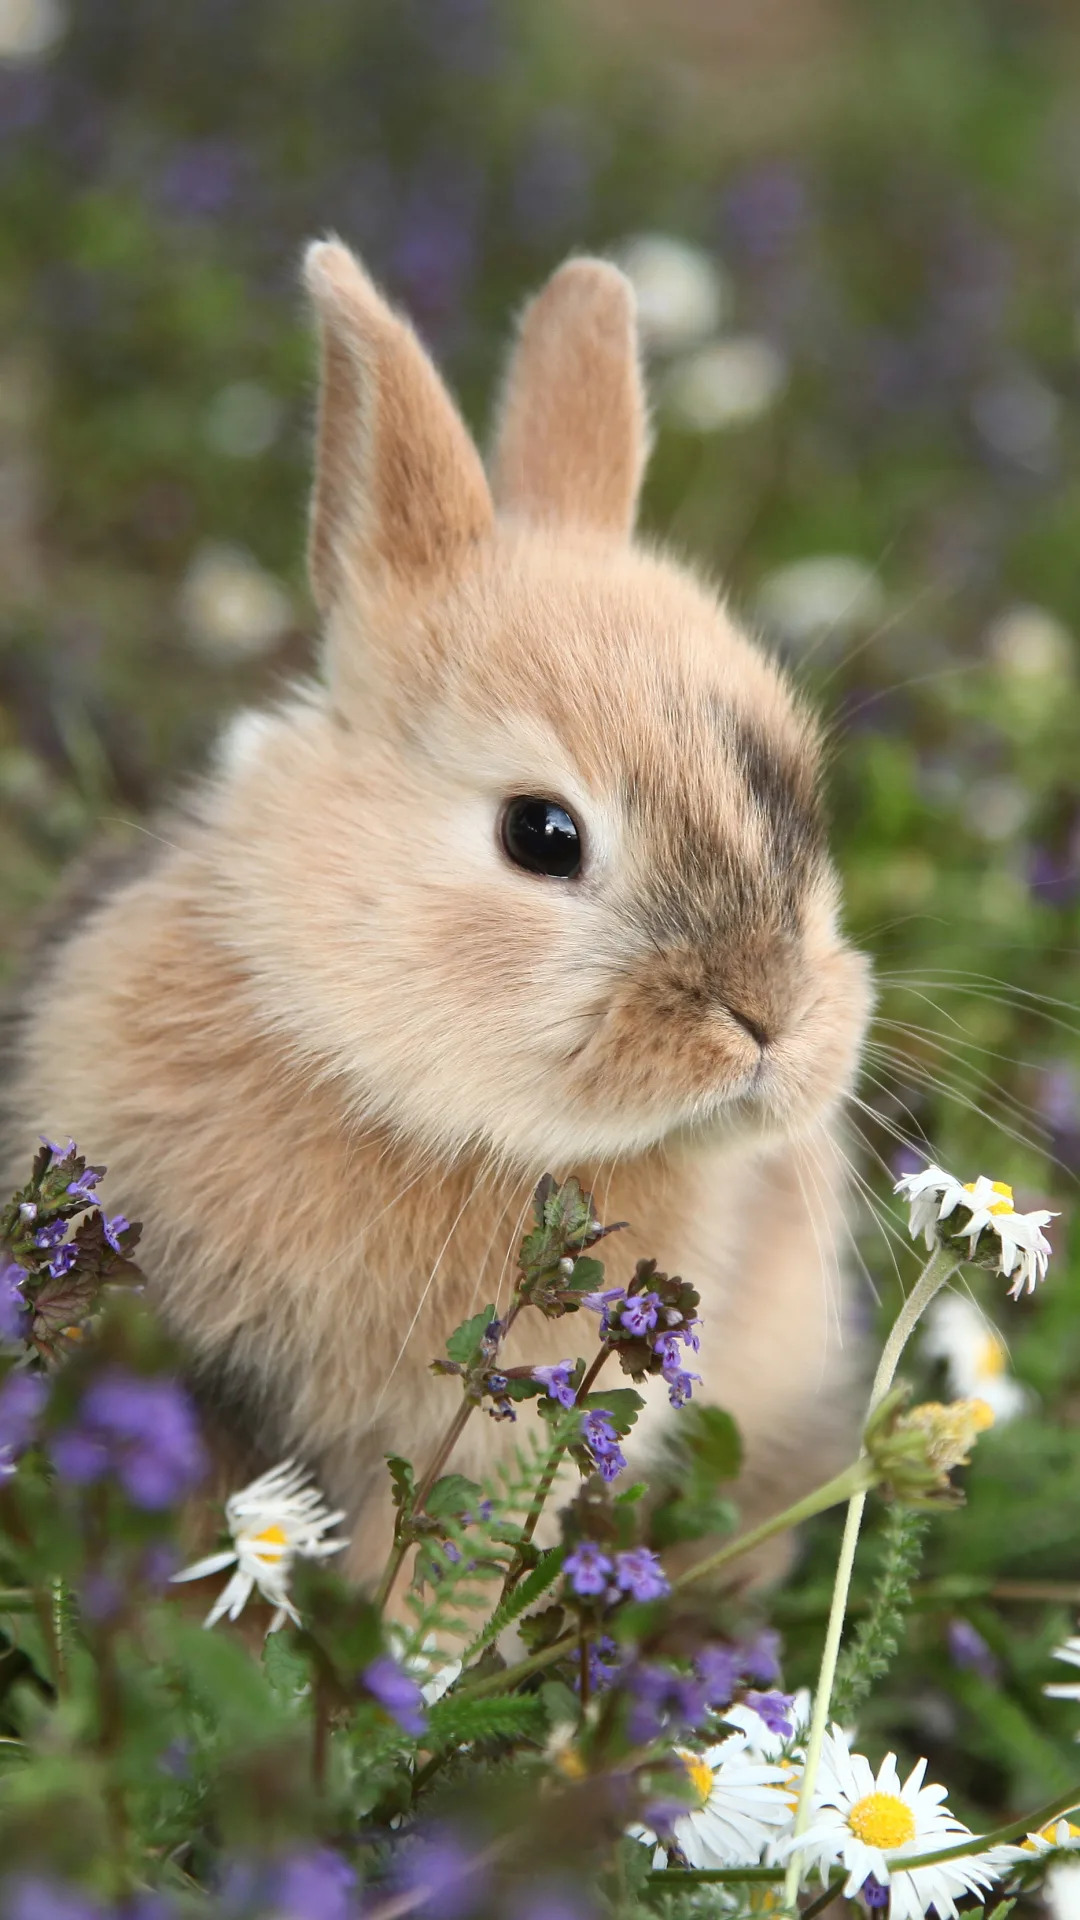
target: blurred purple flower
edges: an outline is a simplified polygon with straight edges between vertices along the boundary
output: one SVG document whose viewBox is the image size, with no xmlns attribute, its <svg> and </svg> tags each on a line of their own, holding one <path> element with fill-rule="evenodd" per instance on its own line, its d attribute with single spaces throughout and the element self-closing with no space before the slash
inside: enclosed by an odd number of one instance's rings
<svg viewBox="0 0 1080 1920">
<path fill-rule="evenodd" d="M 95 1169 L 87 1167 L 79 1177 L 67 1186 L 67 1195 L 72 1198 L 82 1199 L 91 1204 L 98 1204 L 98 1198 L 94 1191 L 100 1177 Z"/>
<path fill-rule="evenodd" d="M 501 21 L 491 0 L 413 0 L 412 13 L 430 53 L 449 71 L 481 78 L 491 77 L 499 70 L 506 56 Z"/>
<path fill-rule="evenodd" d="M 22 1339 L 25 1328 L 28 1304 L 22 1291 L 22 1284 L 26 1277 L 25 1270 L 17 1262 L 11 1261 L 0 1267 L 0 1340 L 10 1342 Z"/>
<path fill-rule="evenodd" d="M 743 1661 L 737 1649 L 725 1646 L 705 1646 L 697 1656 L 696 1667 L 703 1686 L 707 1705 L 716 1708 L 728 1705 L 732 1700 L 743 1671 Z"/>
<path fill-rule="evenodd" d="M 0 1477 L 13 1472 L 15 1459 L 31 1442 L 48 1396 L 48 1386 L 42 1374 L 21 1371 L 9 1372 L 0 1387 Z"/>
<path fill-rule="evenodd" d="M 871 1875 L 866 1879 L 861 1889 L 861 1895 L 867 1906 L 872 1910 L 883 1909 L 888 1906 L 890 1898 L 890 1890 L 888 1886 L 877 1881 L 875 1877 Z"/>
<path fill-rule="evenodd" d="M 483 1864 L 466 1844 L 446 1827 L 432 1830 L 398 1859 L 395 1878 L 398 1891 L 412 1896 L 415 1910 L 434 1920 L 456 1920 L 477 1910 L 482 1904 L 488 1876 Z"/>
<path fill-rule="evenodd" d="M 594 1695 L 610 1686 L 620 1668 L 620 1658 L 618 1645 L 610 1635 L 602 1634 L 588 1644 L 588 1669 L 590 1692 Z M 580 1653 L 576 1648 L 571 1657 L 571 1665 L 575 1668 L 574 1691 L 580 1692 Z"/>
<path fill-rule="evenodd" d="M 37 1875 L 20 1875 L 0 1882 L 0 1899 L 4 1920 L 105 1920 L 104 1909 L 83 1891 Z"/>
<path fill-rule="evenodd" d="M 1029 848 L 1027 859 L 1027 883 L 1032 893 L 1048 904 L 1060 908 L 1070 905 L 1080 891 L 1080 861 L 1074 848 L 1070 847 L 1059 853 L 1044 845 L 1035 844 Z"/>
<path fill-rule="evenodd" d="M 1040 1077 L 1036 1096 L 1039 1110 L 1058 1141 L 1074 1139 L 1080 1134 L 1080 1091 L 1074 1069 L 1064 1062 L 1046 1070 Z"/>
<path fill-rule="evenodd" d="M 615 1580 L 618 1587 L 635 1601 L 645 1602 L 662 1597 L 670 1591 L 670 1585 L 657 1555 L 646 1547 L 619 1552 L 615 1559 Z"/>
<path fill-rule="evenodd" d="M 566 1558 L 563 1564 L 563 1571 L 570 1581 L 573 1592 L 580 1597 L 592 1597 L 604 1594 L 613 1571 L 612 1560 L 595 1543 L 586 1540 L 581 1542 Z"/>
<path fill-rule="evenodd" d="M 992 1685 L 1000 1679 L 1000 1665 L 985 1639 L 968 1620 L 958 1616 L 949 1621 L 946 1634 L 949 1653 L 953 1662 L 959 1669 L 975 1672 Z"/>
<path fill-rule="evenodd" d="M 781 1671 L 779 1659 L 780 1635 L 775 1629 L 764 1629 L 751 1641 L 741 1647 L 742 1668 L 746 1675 L 763 1686 L 773 1686 L 781 1680 Z"/>
<path fill-rule="evenodd" d="M 686 1675 L 657 1663 L 641 1662 L 629 1669 L 626 1685 L 632 1701 L 629 1723 L 630 1739 L 636 1743 L 651 1740 L 666 1728 L 697 1727 L 707 1712 L 706 1687 L 696 1675 Z"/>
<path fill-rule="evenodd" d="M 364 1685 L 377 1702 L 398 1724 L 408 1734 L 417 1736 L 423 1733 L 427 1724 L 422 1695 L 416 1682 L 400 1668 L 395 1660 L 387 1655 L 380 1655 L 365 1668 L 362 1676 Z"/>
<path fill-rule="evenodd" d="M 108 1473 L 114 1473 L 128 1497 L 139 1508 L 158 1509 L 175 1504 L 197 1485 L 206 1471 L 206 1457 L 190 1399 L 179 1383 L 166 1377 L 148 1378 L 112 1367 L 91 1383 L 84 1397 L 76 1423 L 55 1436 L 49 1447 L 59 1477 L 77 1485 L 93 1483 Z"/>
<path fill-rule="evenodd" d="M 352 1869 L 333 1849 L 312 1846 L 268 1860 L 235 1859 L 228 1863 L 220 1889 L 219 1910 L 225 1913 L 272 1913 L 276 1920 L 349 1920 L 359 1912 L 355 1897 L 356 1877 Z"/>
<path fill-rule="evenodd" d="M 627 1464 L 610 1414 L 601 1409 L 595 1409 L 582 1416 L 582 1436 L 586 1446 L 605 1481 L 612 1481 Z"/>
<path fill-rule="evenodd" d="M 747 1704 L 757 1712 L 770 1733 L 786 1740 L 790 1738 L 794 1730 L 793 1698 L 777 1691 L 758 1692 L 751 1689 L 746 1696 Z"/>
<path fill-rule="evenodd" d="M 129 1227 L 130 1223 L 126 1217 L 120 1214 L 108 1219 L 103 1212 L 102 1217 L 104 1236 L 110 1247 L 118 1254 L 122 1255 L 123 1251 L 120 1241 L 120 1237 Z"/>
<path fill-rule="evenodd" d="M 42 1226 L 34 1236 L 36 1246 L 44 1250 L 55 1249 L 65 1238 L 67 1231 L 67 1221 L 61 1218 L 57 1218 Z"/>
<path fill-rule="evenodd" d="M 234 144 L 220 139 L 208 139 L 177 145 L 163 169 L 157 184 L 157 197 L 164 211 L 195 220 L 212 219 L 223 214 L 235 200 L 238 184 L 238 155 Z"/>
<path fill-rule="evenodd" d="M 125 1585 L 115 1573 L 100 1568 L 88 1571 L 82 1581 L 79 1593 L 80 1609 L 84 1619 L 93 1625 L 101 1625 L 118 1617 L 123 1612 L 125 1596 Z"/>
<path fill-rule="evenodd" d="M 582 1901 L 578 1893 L 557 1882 L 531 1885 L 520 1899 L 507 1908 L 508 1920 L 588 1920 L 594 1910 Z"/>
<path fill-rule="evenodd" d="M 400 287 L 411 313 L 437 329 L 456 317 L 463 305 L 476 261 L 478 223 L 483 180 L 480 170 L 446 155 L 430 158 L 404 194 L 395 223 L 396 236 L 388 260 L 389 277 Z"/>
</svg>

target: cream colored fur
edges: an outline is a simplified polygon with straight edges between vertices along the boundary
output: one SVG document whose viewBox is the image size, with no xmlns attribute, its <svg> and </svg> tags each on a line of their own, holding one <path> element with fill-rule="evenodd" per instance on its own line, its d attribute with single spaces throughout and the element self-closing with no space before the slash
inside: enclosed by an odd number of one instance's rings
<svg viewBox="0 0 1080 1920">
<path fill-rule="evenodd" d="M 842 1197 L 833 1132 L 854 1068 L 869 1003 L 867 969 L 836 929 L 836 880 L 815 835 L 815 734 L 775 666 L 737 632 L 710 590 L 629 536 L 646 441 L 628 284 L 604 262 L 570 261 L 528 311 L 506 381 L 493 461 L 497 511 L 476 450 L 427 356 L 343 247 L 326 242 L 307 256 L 324 357 L 310 570 L 325 629 L 325 680 L 234 732 L 152 871 L 103 900 L 35 982 L 13 1093 L 17 1166 L 39 1132 L 68 1136 L 108 1169 L 108 1203 L 144 1220 L 143 1260 L 168 1321 L 244 1412 L 254 1454 L 302 1453 L 354 1520 L 353 1572 L 373 1576 L 390 1539 L 383 1453 L 426 1459 L 453 1408 L 455 1388 L 426 1371 L 454 1324 L 489 1299 L 506 1304 L 533 1183 L 546 1170 L 594 1184 L 601 1213 L 633 1224 L 606 1248 L 610 1283 L 648 1253 L 702 1290 L 704 1392 L 736 1413 L 748 1442 L 745 1508 L 757 1513 L 825 1468 L 846 1425 L 840 1272 Z M 512 866 L 499 846 L 499 811 L 514 793 L 557 798 L 580 822 L 587 851 L 579 880 L 549 881 Z M 591 1349 L 592 1321 L 524 1318 L 512 1359 L 556 1359 Z M 479 1472 L 507 1432 L 476 1414 L 454 1464 Z M 661 1382 L 635 1444 L 646 1455 L 669 1414 Z"/>
</svg>

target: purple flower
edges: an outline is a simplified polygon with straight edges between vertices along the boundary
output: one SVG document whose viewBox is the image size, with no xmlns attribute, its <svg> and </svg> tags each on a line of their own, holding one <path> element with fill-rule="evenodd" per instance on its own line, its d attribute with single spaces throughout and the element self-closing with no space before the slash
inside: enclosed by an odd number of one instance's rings
<svg viewBox="0 0 1080 1920">
<path fill-rule="evenodd" d="M 973 1671 L 992 1684 L 1000 1679 L 1000 1666 L 988 1643 L 972 1624 L 961 1616 L 949 1620 L 947 1631 L 947 1644 L 952 1661 L 959 1669 Z"/>
<path fill-rule="evenodd" d="M 703 1685 L 708 1706 L 716 1708 L 728 1705 L 733 1697 L 743 1671 L 743 1662 L 736 1649 L 725 1646 L 707 1646 L 700 1651 L 696 1663 L 697 1671 Z"/>
<path fill-rule="evenodd" d="M 57 1435 L 51 1443 L 52 1460 L 60 1477 L 77 1485 L 91 1483 L 114 1472 L 129 1499 L 140 1508 L 157 1509 L 175 1504 L 197 1485 L 206 1470 L 206 1458 L 191 1402 L 177 1381 L 139 1376 L 120 1368 L 111 1368 L 94 1381 L 85 1393 L 77 1422 Z"/>
<path fill-rule="evenodd" d="M 668 1386 L 670 1403 L 674 1409 L 680 1409 L 692 1397 L 692 1384 L 701 1382 L 701 1376 L 685 1370 L 668 1370 L 665 1366 L 664 1377 Z"/>
<path fill-rule="evenodd" d="M 610 1414 L 600 1408 L 585 1414 L 582 1421 L 582 1433 L 585 1444 L 605 1481 L 612 1481 L 626 1464 L 626 1460 L 619 1444 L 619 1438 Z"/>
<path fill-rule="evenodd" d="M 443 1828 L 434 1830 L 423 1840 L 406 1851 L 398 1862 L 396 1880 L 399 1891 L 412 1896 L 414 1910 L 428 1916 L 428 1920 L 459 1920 L 462 1916 L 475 1914 L 483 1904 L 487 1873 L 482 1862 L 452 1831 Z"/>
<path fill-rule="evenodd" d="M 632 1701 L 629 1723 L 630 1738 L 637 1744 L 654 1739 L 667 1727 L 680 1726 L 696 1727 L 707 1712 L 706 1690 L 696 1676 L 683 1674 L 657 1663 L 641 1662 L 628 1671 L 627 1685 Z"/>
<path fill-rule="evenodd" d="M 41 1249 L 52 1249 L 58 1246 L 65 1238 L 67 1231 L 67 1221 L 61 1218 L 56 1218 L 39 1229 L 35 1236 L 35 1244 Z"/>
<path fill-rule="evenodd" d="M 780 1681 L 781 1675 L 779 1660 L 780 1637 L 778 1632 L 772 1629 L 764 1629 L 756 1637 L 741 1648 L 741 1665 L 746 1675 L 763 1686 L 772 1686 Z"/>
<path fill-rule="evenodd" d="M 588 1668 L 590 1691 L 594 1695 L 610 1686 L 619 1668 L 620 1662 L 618 1645 L 611 1636 L 602 1634 L 594 1641 L 590 1641 L 588 1648 Z M 580 1652 L 575 1648 L 571 1661 L 577 1670 L 573 1682 L 575 1691 L 580 1692 Z"/>
<path fill-rule="evenodd" d="M 613 1571 L 612 1561 L 594 1542 L 582 1541 L 564 1561 L 563 1570 L 570 1580 L 573 1591 L 580 1597 L 589 1597 L 601 1595 L 606 1591 L 608 1581 Z"/>
<path fill-rule="evenodd" d="M 417 1736 L 423 1733 L 427 1724 L 421 1692 L 415 1681 L 401 1670 L 394 1659 L 387 1655 L 380 1655 L 363 1670 L 363 1681 L 369 1693 L 406 1733 Z"/>
<path fill-rule="evenodd" d="M 660 1298 L 654 1291 L 642 1294 L 630 1296 L 626 1299 L 620 1315 L 620 1326 L 635 1336 L 643 1336 L 656 1328 Z"/>
<path fill-rule="evenodd" d="M 68 1242 L 57 1248 L 48 1264 L 49 1273 L 53 1278 L 60 1279 L 75 1266 L 78 1256 L 78 1247 L 72 1242 Z"/>
<path fill-rule="evenodd" d="M 121 1214 L 114 1216 L 111 1220 L 102 1213 L 102 1222 L 105 1239 L 113 1250 L 118 1254 L 123 1255 L 119 1237 L 130 1225 L 128 1219 Z"/>
<path fill-rule="evenodd" d="M 82 1891 L 36 1875 L 19 1876 L 2 1884 L 4 1920 L 104 1920 L 103 1908 Z"/>
<path fill-rule="evenodd" d="M 506 1375 L 499 1373 L 490 1373 L 487 1378 L 487 1387 L 489 1392 L 496 1396 L 500 1396 L 506 1393 L 509 1383 Z"/>
<path fill-rule="evenodd" d="M 576 1389 L 571 1385 L 569 1377 L 574 1364 L 568 1360 L 553 1365 L 536 1367 L 532 1370 L 532 1377 L 547 1387 L 548 1395 L 556 1400 L 565 1408 L 572 1408 L 575 1401 Z"/>
<path fill-rule="evenodd" d="M 662 1597 L 670 1591 L 670 1585 L 656 1554 L 647 1548 L 642 1547 L 616 1554 L 615 1577 L 617 1586 L 638 1602 L 646 1602 Z"/>
<path fill-rule="evenodd" d="M 25 1327 L 25 1316 L 28 1304 L 22 1292 L 22 1284 L 26 1277 L 24 1269 L 17 1263 L 12 1261 L 0 1268 L 0 1341 L 14 1342 L 22 1339 Z"/>
<path fill-rule="evenodd" d="M 872 1874 L 866 1879 L 860 1891 L 867 1906 L 872 1909 L 882 1909 L 888 1906 L 890 1897 L 889 1887 L 878 1882 Z"/>
<path fill-rule="evenodd" d="M 30 1443 L 34 1436 L 38 1420 L 48 1397 L 48 1388 L 44 1377 L 39 1374 L 19 1370 L 9 1373 L 0 1386 L 0 1477 L 14 1470 L 14 1460 Z"/>
<path fill-rule="evenodd" d="M 70 1157 L 76 1157 L 78 1151 L 74 1139 L 69 1139 L 66 1147 L 60 1145 L 44 1136 L 39 1136 L 43 1145 L 49 1148 L 54 1162 L 60 1162 Z"/>
<path fill-rule="evenodd" d="M 778 1691 L 769 1690 L 765 1692 L 749 1691 L 746 1696 L 747 1704 L 759 1714 L 770 1733 L 785 1740 L 790 1738 L 794 1730 L 793 1699 Z"/>
<path fill-rule="evenodd" d="M 588 1920 L 594 1909 L 583 1904 L 579 1896 L 559 1883 L 541 1883 L 531 1886 L 521 1901 L 509 1909 L 509 1920 Z"/>
<path fill-rule="evenodd" d="M 600 1333 L 603 1338 L 609 1333 L 611 1326 L 611 1309 L 614 1303 L 625 1299 L 625 1290 L 617 1287 L 598 1291 L 584 1293 L 578 1296 L 579 1304 L 601 1315 Z"/>
<path fill-rule="evenodd" d="M 266 1906 L 282 1920 L 347 1920 L 357 1911 L 355 1901 L 356 1877 L 352 1868 L 333 1850 L 323 1847 L 313 1847 L 288 1856 L 272 1868 Z"/>
<path fill-rule="evenodd" d="M 97 1204 L 97 1197 L 93 1191 L 97 1184 L 100 1176 L 96 1170 L 88 1167 L 83 1172 L 76 1180 L 70 1183 L 67 1188 L 67 1193 L 69 1197 L 86 1201 L 91 1204 Z"/>
</svg>

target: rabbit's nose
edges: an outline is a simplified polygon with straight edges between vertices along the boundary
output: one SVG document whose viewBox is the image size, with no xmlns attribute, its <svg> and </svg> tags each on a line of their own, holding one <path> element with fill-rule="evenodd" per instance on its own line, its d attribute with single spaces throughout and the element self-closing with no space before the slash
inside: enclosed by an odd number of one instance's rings
<svg viewBox="0 0 1080 1920">
<path fill-rule="evenodd" d="M 771 1037 L 769 1033 L 758 1021 L 741 1009 L 725 1002 L 725 1010 L 730 1016 L 754 1041 L 763 1052 L 768 1047 Z"/>
</svg>

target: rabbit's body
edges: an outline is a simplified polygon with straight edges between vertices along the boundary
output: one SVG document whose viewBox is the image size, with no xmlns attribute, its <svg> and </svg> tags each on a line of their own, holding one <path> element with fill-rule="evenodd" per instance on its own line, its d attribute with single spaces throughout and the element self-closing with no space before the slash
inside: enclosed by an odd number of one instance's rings
<svg viewBox="0 0 1080 1920">
<path fill-rule="evenodd" d="M 454 1325 L 489 1299 L 506 1303 L 530 1195 L 540 1173 L 578 1173 L 606 1218 L 632 1222 L 607 1248 L 609 1283 L 628 1277 L 639 1254 L 685 1274 L 702 1292 L 702 1392 L 733 1409 L 747 1436 L 746 1505 L 757 1510 L 812 1480 L 841 1432 L 837 1110 L 848 1089 L 869 1001 L 864 964 L 841 940 L 817 803 L 815 737 L 775 667 L 736 633 L 709 592 L 627 539 L 642 459 L 643 418 L 625 287 L 610 267 L 578 261 L 558 275 L 528 315 L 504 402 L 494 511 L 481 465 L 429 362 L 340 247 L 315 248 L 308 271 L 323 322 L 326 362 L 312 538 L 312 578 L 327 628 L 327 683 L 241 724 L 150 870 L 105 899 L 53 955 L 25 1022 L 14 1094 L 17 1141 L 62 1132 L 108 1168 L 108 1201 L 145 1221 L 142 1258 L 169 1321 L 255 1456 L 304 1455 L 354 1521 L 353 1570 L 372 1574 L 389 1544 L 384 1452 L 426 1460 L 453 1409 L 454 1388 L 426 1370 Z M 504 824 L 510 799 L 544 795 L 580 836 L 581 871 L 561 878 L 517 864 Z M 508 1361 L 557 1360 L 588 1348 L 584 1316 L 554 1324 L 526 1314 Z M 476 1472 L 506 1434 L 477 1414 L 454 1462 Z M 636 1451 L 668 1415 L 663 1382 L 652 1384 Z"/>
</svg>

